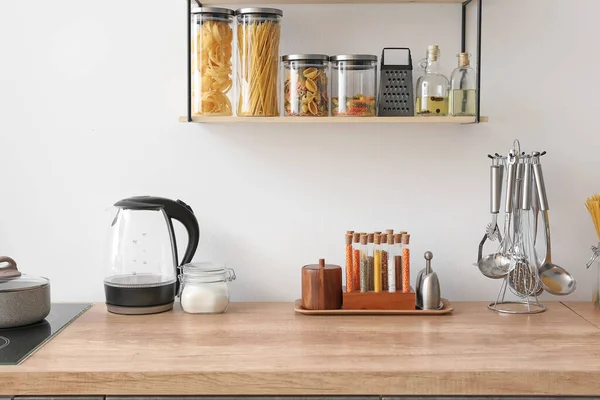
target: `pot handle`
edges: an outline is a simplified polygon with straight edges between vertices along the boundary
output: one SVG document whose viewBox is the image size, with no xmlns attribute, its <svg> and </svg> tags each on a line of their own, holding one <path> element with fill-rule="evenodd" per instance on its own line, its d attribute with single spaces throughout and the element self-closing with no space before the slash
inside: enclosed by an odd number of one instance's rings
<svg viewBox="0 0 600 400">
<path fill-rule="evenodd" d="M 18 271 L 16 262 L 12 258 L 5 256 L 0 256 L 0 275 L 0 279 L 6 279 L 17 278 L 21 276 L 21 272 Z M 9 265 L 2 268 L 1 264 L 6 263 Z"/>
</svg>

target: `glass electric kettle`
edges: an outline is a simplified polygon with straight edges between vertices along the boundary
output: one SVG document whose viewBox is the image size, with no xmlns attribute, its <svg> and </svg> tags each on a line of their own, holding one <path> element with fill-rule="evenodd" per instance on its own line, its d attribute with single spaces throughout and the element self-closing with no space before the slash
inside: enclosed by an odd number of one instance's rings
<svg viewBox="0 0 600 400">
<path fill-rule="evenodd" d="M 121 200 L 114 205 L 116 213 L 110 226 L 107 273 L 104 281 L 107 311 L 119 314 L 149 314 L 163 312 L 172 309 L 174 300 L 178 291 L 177 266 L 189 263 L 195 254 L 199 241 L 199 225 L 191 207 L 180 200 L 176 201 L 164 198 L 147 196 L 139 196 Z M 187 231 L 188 237 L 188 245 L 180 264 L 178 259 L 176 240 L 172 222 L 173 218 L 182 223 Z"/>
</svg>

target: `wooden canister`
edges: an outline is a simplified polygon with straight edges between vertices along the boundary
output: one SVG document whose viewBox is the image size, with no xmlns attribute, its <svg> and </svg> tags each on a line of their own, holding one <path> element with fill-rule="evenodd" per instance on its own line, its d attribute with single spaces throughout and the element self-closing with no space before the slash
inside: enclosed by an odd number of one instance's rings
<svg viewBox="0 0 600 400">
<path fill-rule="evenodd" d="M 302 269 L 302 307 L 309 310 L 321 310 L 342 309 L 342 269 L 339 265 L 325 264 L 325 259 L 320 259 L 318 264 L 305 265 Z"/>
</svg>

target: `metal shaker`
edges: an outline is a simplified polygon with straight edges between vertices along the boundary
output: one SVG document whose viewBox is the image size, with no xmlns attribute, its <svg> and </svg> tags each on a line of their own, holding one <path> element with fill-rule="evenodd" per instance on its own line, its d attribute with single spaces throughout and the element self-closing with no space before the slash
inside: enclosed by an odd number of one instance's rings
<svg viewBox="0 0 600 400">
<path fill-rule="evenodd" d="M 416 302 L 417 308 L 424 310 L 435 310 L 440 309 L 442 305 L 441 301 L 440 286 L 438 277 L 436 273 L 432 271 L 431 265 L 431 261 L 433 257 L 433 252 L 427 251 L 424 255 L 426 262 L 426 267 L 418 273 L 416 283 Z"/>
</svg>

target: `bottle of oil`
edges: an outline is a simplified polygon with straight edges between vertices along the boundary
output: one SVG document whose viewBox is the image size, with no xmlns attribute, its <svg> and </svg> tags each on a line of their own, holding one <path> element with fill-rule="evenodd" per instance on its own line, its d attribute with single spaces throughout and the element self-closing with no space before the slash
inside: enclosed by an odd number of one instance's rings
<svg viewBox="0 0 600 400">
<path fill-rule="evenodd" d="M 470 54 L 462 52 L 458 56 L 458 66 L 453 72 L 451 76 L 450 89 L 450 114 L 454 116 L 476 116 L 476 72 L 470 66 Z"/>
<path fill-rule="evenodd" d="M 442 74 L 439 62 L 440 52 L 438 45 L 428 46 L 427 59 L 427 65 L 425 74 L 420 81 L 417 88 L 415 114 L 419 116 L 444 116 L 448 115 L 449 108 L 448 89 L 449 83 L 447 78 Z"/>
</svg>

